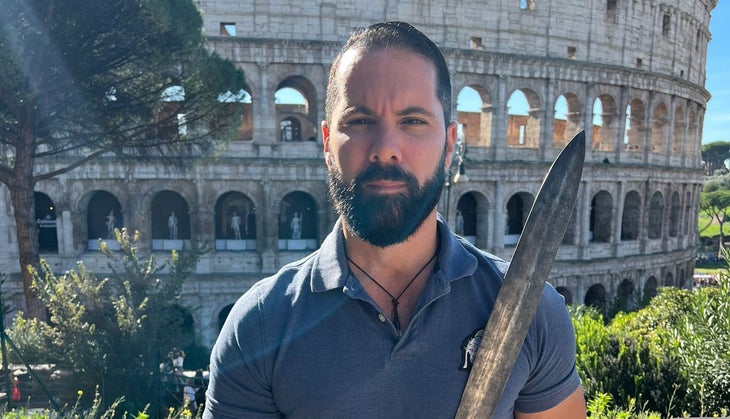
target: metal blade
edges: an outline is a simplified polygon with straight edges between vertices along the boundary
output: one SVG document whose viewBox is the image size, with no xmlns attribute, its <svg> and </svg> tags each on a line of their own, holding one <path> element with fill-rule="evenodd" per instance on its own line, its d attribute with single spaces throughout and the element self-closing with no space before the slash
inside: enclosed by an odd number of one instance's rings
<svg viewBox="0 0 730 419">
<path fill-rule="evenodd" d="M 581 179 L 585 152 L 585 134 L 582 130 L 568 144 L 553 163 L 544 180 L 529 214 L 481 340 L 482 344 L 478 351 L 457 412 L 456 418 L 491 418 L 501 397 L 541 298 L 545 283 L 571 217 Z"/>
</svg>

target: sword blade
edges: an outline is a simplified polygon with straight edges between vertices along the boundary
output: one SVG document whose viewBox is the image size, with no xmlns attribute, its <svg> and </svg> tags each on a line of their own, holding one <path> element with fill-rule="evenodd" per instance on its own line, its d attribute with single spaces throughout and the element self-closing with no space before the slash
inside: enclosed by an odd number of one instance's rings
<svg viewBox="0 0 730 419">
<path fill-rule="evenodd" d="M 585 134 L 582 130 L 572 139 L 555 160 L 544 179 L 525 224 L 488 321 L 457 412 L 456 418 L 491 418 L 501 397 L 540 301 L 546 281 L 571 217 L 580 183 L 585 153 Z"/>
</svg>

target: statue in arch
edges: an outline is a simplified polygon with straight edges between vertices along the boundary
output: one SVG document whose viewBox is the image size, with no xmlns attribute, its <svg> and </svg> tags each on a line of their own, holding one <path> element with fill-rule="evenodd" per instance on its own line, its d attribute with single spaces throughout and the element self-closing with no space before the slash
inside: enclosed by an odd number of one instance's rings
<svg viewBox="0 0 730 419">
<path fill-rule="evenodd" d="M 234 233 L 234 237 L 236 240 L 240 240 L 242 238 L 241 233 L 241 217 L 236 213 L 238 212 L 234 212 L 231 219 L 231 227 Z"/>
<path fill-rule="evenodd" d="M 106 220 L 105 224 L 107 228 L 107 238 L 109 239 L 114 238 L 114 231 L 116 220 L 113 210 L 111 210 L 109 214 L 106 216 Z"/>
<path fill-rule="evenodd" d="M 293 240 L 297 240 L 301 239 L 302 219 L 302 217 L 300 213 L 295 213 L 293 218 L 292 218 L 290 226 L 292 231 L 292 238 Z"/>
<path fill-rule="evenodd" d="M 168 219 L 168 226 L 170 233 L 170 239 L 175 240 L 177 240 L 178 234 L 178 221 L 174 211 L 172 211 L 171 214 Z"/>
<path fill-rule="evenodd" d="M 462 214 L 461 211 L 457 211 L 456 214 L 456 219 L 455 230 L 456 234 L 463 235 L 464 219 Z"/>
</svg>

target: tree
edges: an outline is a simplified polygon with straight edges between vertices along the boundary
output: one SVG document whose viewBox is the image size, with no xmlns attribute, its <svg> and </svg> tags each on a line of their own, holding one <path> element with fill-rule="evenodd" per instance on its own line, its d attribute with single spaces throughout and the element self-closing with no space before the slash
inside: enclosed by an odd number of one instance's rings
<svg viewBox="0 0 730 419">
<path fill-rule="evenodd" d="M 242 73 L 229 62 L 205 50 L 201 16 L 191 0 L 97 0 L 92 5 L 82 0 L 8 0 L 3 2 L 0 18 L 0 169 L 0 182 L 9 189 L 17 231 L 20 269 L 23 279 L 28 313 L 35 318 L 45 312 L 32 292 L 28 266 L 39 266 L 38 230 L 35 221 L 34 188 L 38 182 L 52 178 L 102 156 L 164 158 L 169 162 L 182 157 L 199 156 L 211 151 L 219 142 L 210 138 L 225 139 L 233 130 L 237 114 L 218 96 L 225 92 L 241 92 L 245 87 Z"/>
<path fill-rule="evenodd" d="M 719 240 L 719 255 L 723 255 L 724 239 L 724 225 L 728 220 L 730 213 L 730 190 L 720 189 L 710 192 L 702 192 L 700 195 L 700 208 L 709 218 L 717 221 L 720 227 Z"/>
<path fill-rule="evenodd" d="M 111 253 L 103 242 L 100 249 L 108 257 L 111 274 L 103 279 L 96 276 L 80 261 L 75 269 L 57 277 L 44 261 L 39 271 L 31 270 L 34 275 L 33 285 L 41 300 L 48 308 L 50 324 L 33 319 L 16 318 L 13 328 L 13 335 L 41 335 L 40 341 L 48 344 L 43 348 L 44 362 L 59 362 L 71 370 L 70 380 L 86 394 L 93 394 L 94 387 L 99 386 L 102 398 L 106 403 L 124 396 L 123 408 L 130 412 L 142 411 L 147 404 L 153 404 L 152 412 L 155 416 L 162 380 L 159 374 L 159 365 L 168 351 L 177 346 L 184 346 L 191 337 L 185 335 L 178 303 L 183 283 L 192 271 L 204 249 L 195 248 L 183 254 L 172 253 L 171 259 L 163 264 L 157 263 L 153 256 L 142 257 L 137 250 L 138 234 L 130 235 L 123 229 L 114 231 L 121 250 Z"/>
<path fill-rule="evenodd" d="M 712 175 L 716 170 L 725 168 L 724 161 L 730 157 L 730 142 L 724 142 L 720 141 L 706 144 L 703 144 L 701 154 L 707 170 L 707 175 Z"/>
</svg>

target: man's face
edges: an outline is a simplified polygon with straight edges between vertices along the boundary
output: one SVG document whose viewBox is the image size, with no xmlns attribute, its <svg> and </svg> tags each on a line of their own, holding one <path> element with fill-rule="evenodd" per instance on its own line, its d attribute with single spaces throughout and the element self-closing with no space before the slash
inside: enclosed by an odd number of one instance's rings
<svg viewBox="0 0 730 419">
<path fill-rule="evenodd" d="M 406 241 L 435 209 L 444 181 L 444 173 L 450 163 L 456 132 L 456 124 L 445 125 L 442 107 L 436 96 L 436 70 L 430 62 L 419 55 L 403 50 L 380 50 L 367 53 L 350 49 L 342 58 L 337 72 L 338 96 L 331 111 L 329 123 L 322 123 L 331 197 L 348 230 L 360 238 L 377 246 L 384 247 Z"/>
</svg>

